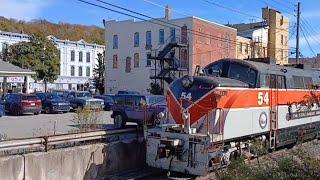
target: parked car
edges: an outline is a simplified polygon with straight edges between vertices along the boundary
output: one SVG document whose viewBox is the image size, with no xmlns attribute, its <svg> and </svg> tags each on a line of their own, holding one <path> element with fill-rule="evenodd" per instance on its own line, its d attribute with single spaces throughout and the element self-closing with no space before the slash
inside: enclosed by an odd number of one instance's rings
<svg viewBox="0 0 320 180">
<path fill-rule="evenodd" d="M 104 101 L 101 99 L 93 98 L 93 96 L 87 91 L 71 91 L 67 96 L 66 100 L 69 101 L 70 105 L 70 106 L 73 110 L 77 110 L 79 111 L 83 109 L 84 107 L 88 107 L 91 109 L 103 109 L 104 107 Z"/>
<path fill-rule="evenodd" d="M 70 92 L 70 90 L 53 90 L 52 92 L 56 94 L 63 99 L 66 99 L 68 95 Z"/>
<path fill-rule="evenodd" d="M 117 95 L 118 94 L 141 94 L 139 92 L 135 91 L 118 91 Z"/>
<path fill-rule="evenodd" d="M 114 124 L 116 128 L 123 128 L 127 122 L 135 122 L 139 125 L 141 125 L 145 118 L 145 110 L 147 110 L 147 123 L 154 125 L 154 122 L 158 114 L 166 109 L 167 102 L 164 96 L 154 95 L 150 95 L 146 96 L 137 94 L 117 94 L 114 98 L 113 112 L 111 116 L 114 120 Z"/>
<path fill-rule="evenodd" d="M 61 97 L 54 93 L 34 93 L 38 96 L 42 103 L 42 108 L 45 113 L 56 113 L 61 112 L 66 113 L 70 111 L 70 103 L 66 100 L 62 99 Z"/>
<path fill-rule="evenodd" d="M 32 113 L 36 115 L 39 115 L 41 111 L 42 107 L 42 105 L 41 101 L 36 95 L 32 94 L 16 93 L 12 93 L 14 94 L 9 94 L 4 97 L 4 101 L 3 103 L 5 107 L 5 111 L 8 112 L 13 115 L 20 115 L 26 113 Z"/>
<path fill-rule="evenodd" d="M 0 104 L 0 117 L 2 117 L 5 113 L 5 106 Z M 0 101 L 0 103 L 1 103 L 1 102 Z"/>
<path fill-rule="evenodd" d="M 104 100 L 104 110 L 109 111 L 113 110 L 112 109 L 113 104 L 114 100 L 114 95 L 97 95 L 93 97 L 95 98 Z"/>
</svg>

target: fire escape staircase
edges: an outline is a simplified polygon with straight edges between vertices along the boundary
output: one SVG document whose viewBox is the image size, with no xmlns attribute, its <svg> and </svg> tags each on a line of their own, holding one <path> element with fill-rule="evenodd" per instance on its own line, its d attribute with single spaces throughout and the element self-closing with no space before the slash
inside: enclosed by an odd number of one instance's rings
<svg viewBox="0 0 320 180">
<path fill-rule="evenodd" d="M 164 80 L 169 84 L 176 79 L 175 75 L 176 73 L 175 72 L 179 70 L 180 66 L 180 59 L 176 58 L 176 49 L 180 49 L 182 47 L 187 47 L 187 43 L 180 43 L 180 39 L 178 38 L 172 39 L 172 37 L 170 37 L 165 41 L 168 43 L 165 43 L 156 50 L 155 51 L 155 56 L 149 56 L 148 59 L 150 59 L 159 60 L 158 66 L 159 70 L 155 69 L 156 72 L 151 74 L 150 78 L 153 79 L 157 79 Z M 158 54 L 156 53 L 159 52 Z"/>
</svg>

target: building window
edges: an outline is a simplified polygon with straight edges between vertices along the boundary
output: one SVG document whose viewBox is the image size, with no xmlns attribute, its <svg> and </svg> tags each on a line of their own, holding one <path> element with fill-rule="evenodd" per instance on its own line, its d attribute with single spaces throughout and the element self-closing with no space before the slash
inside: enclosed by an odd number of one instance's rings
<svg viewBox="0 0 320 180">
<path fill-rule="evenodd" d="M 137 32 L 135 33 L 134 34 L 134 47 L 139 47 L 139 33 Z"/>
<path fill-rule="evenodd" d="M 159 43 L 160 45 L 164 44 L 164 29 L 160 29 L 159 32 Z"/>
<path fill-rule="evenodd" d="M 86 76 L 89 77 L 90 77 L 90 67 L 86 67 Z"/>
<path fill-rule="evenodd" d="M 78 70 L 78 76 L 81 77 L 82 77 L 82 66 L 79 66 L 79 70 L 78 68 L 79 72 Z"/>
<path fill-rule="evenodd" d="M 75 61 L 75 51 L 73 49 L 71 52 L 71 61 Z"/>
<path fill-rule="evenodd" d="M 188 40 L 187 33 L 187 27 L 185 24 L 181 29 L 181 43 L 183 44 L 187 44 Z"/>
<path fill-rule="evenodd" d="M 73 66 L 71 66 L 71 76 L 75 76 L 75 67 Z"/>
<path fill-rule="evenodd" d="M 229 36 L 227 34 L 225 37 L 225 48 L 229 48 Z"/>
<path fill-rule="evenodd" d="M 127 57 L 126 60 L 126 66 L 125 71 L 126 73 L 130 73 L 131 71 L 131 57 Z"/>
<path fill-rule="evenodd" d="M 245 49 L 245 53 L 248 54 L 249 45 L 247 44 L 246 43 Z"/>
<path fill-rule="evenodd" d="M 90 63 L 90 53 L 88 51 L 86 54 L 86 62 L 89 63 Z"/>
<path fill-rule="evenodd" d="M 182 54 L 182 58 L 181 67 L 183 68 L 187 68 L 188 66 L 188 53 L 187 49 L 185 49 L 181 52 L 184 52 Z"/>
<path fill-rule="evenodd" d="M 281 45 L 285 44 L 284 43 L 284 37 L 285 36 L 281 35 Z"/>
<path fill-rule="evenodd" d="M 113 38 L 113 49 L 118 49 L 118 35 L 114 35 Z"/>
<path fill-rule="evenodd" d="M 151 60 L 149 59 L 147 59 L 146 64 L 147 67 L 150 67 L 151 65 Z M 151 56 L 150 55 L 150 53 L 147 53 L 147 57 Z"/>
<path fill-rule="evenodd" d="M 134 67 L 139 67 L 139 53 L 135 53 L 134 56 Z"/>
<path fill-rule="evenodd" d="M 82 51 L 79 51 L 79 62 L 82 62 L 83 55 Z"/>
<path fill-rule="evenodd" d="M 151 35 L 151 31 L 147 31 L 146 34 L 146 44 L 147 46 L 151 46 L 152 42 Z"/>
<path fill-rule="evenodd" d="M 118 68 L 118 62 L 117 64 L 118 60 L 118 56 L 117 55 L 113 55 L 113 68 Z"/>
<path fill-rule="evenodd" d="M 242 53 L 242 46 L 243 46 L 241 42 L 239 44 L 239 52 Z"/>
<path fill-rule="evenodd" d="M 170 34 L 171 42 L 175 42 L 176 39 L 175 34 L 175 28 L 170 28 Z"/>
</svg>

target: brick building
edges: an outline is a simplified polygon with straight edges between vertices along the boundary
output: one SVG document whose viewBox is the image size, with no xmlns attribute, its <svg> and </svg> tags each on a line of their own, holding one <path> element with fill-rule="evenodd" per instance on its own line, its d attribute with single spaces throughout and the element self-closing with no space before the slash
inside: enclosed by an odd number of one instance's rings
<svg viewBox="0 0 320 180">
<path fill-rule="evenodd" d="M 190 17 L 175 19 L 171 19 L 171 10 L 167 6 L 165 17 L 158 19 L 159 21 L 154 20 L 150 21 L 137 21 L 133 20 L 119 21 L 104 21 L 106 42 L 105 54 L 106 58 L 106 68 L 105 89 L 106 93 L 115 93 L 120 90 L 134 90 L 145 94 L 149 94 L 150 83 L 157 83 L 165 90 L 168 84 L 175 79 L 187 74 L 192 75 L 197 65 L 205 66 L 210 63 L 221 58 L 227 57 L 232 58 L 236 58 L 236 37 L 237 33 L 236 29 L 199 18 L 194 16 Z"/>
</svg>

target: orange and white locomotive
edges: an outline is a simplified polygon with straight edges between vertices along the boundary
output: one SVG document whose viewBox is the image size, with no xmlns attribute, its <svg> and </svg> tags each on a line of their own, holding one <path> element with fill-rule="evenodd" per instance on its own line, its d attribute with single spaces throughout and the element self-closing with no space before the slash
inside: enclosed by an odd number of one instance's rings
<svg viewBox="0 0 320 180">
<path fill-rule="evenodd" d="M 168 111 L 158 127 L 146 129 L 145 133 L 147 148 L 147 164 L 152 167 L 195 175 L 204 175 L 213 170 L 229 163 L 231 157 L 236 157 L 244 151 L 248 151 L 253 141 L 261 141 L 270 150 L 285 146 L 294 144 L 300 140 L 315 138 L 320 135 L 320 92 L 318 84 L 320 80 L 320 72 L 301 68 L 277 65 L 268 59 L 263 63 L 252 60 L 222 59 L 210 64 L 203 69 L 203 76 L 185 76 L 172 82 L 169 86 L 167 93 Z"/>
</svg>

